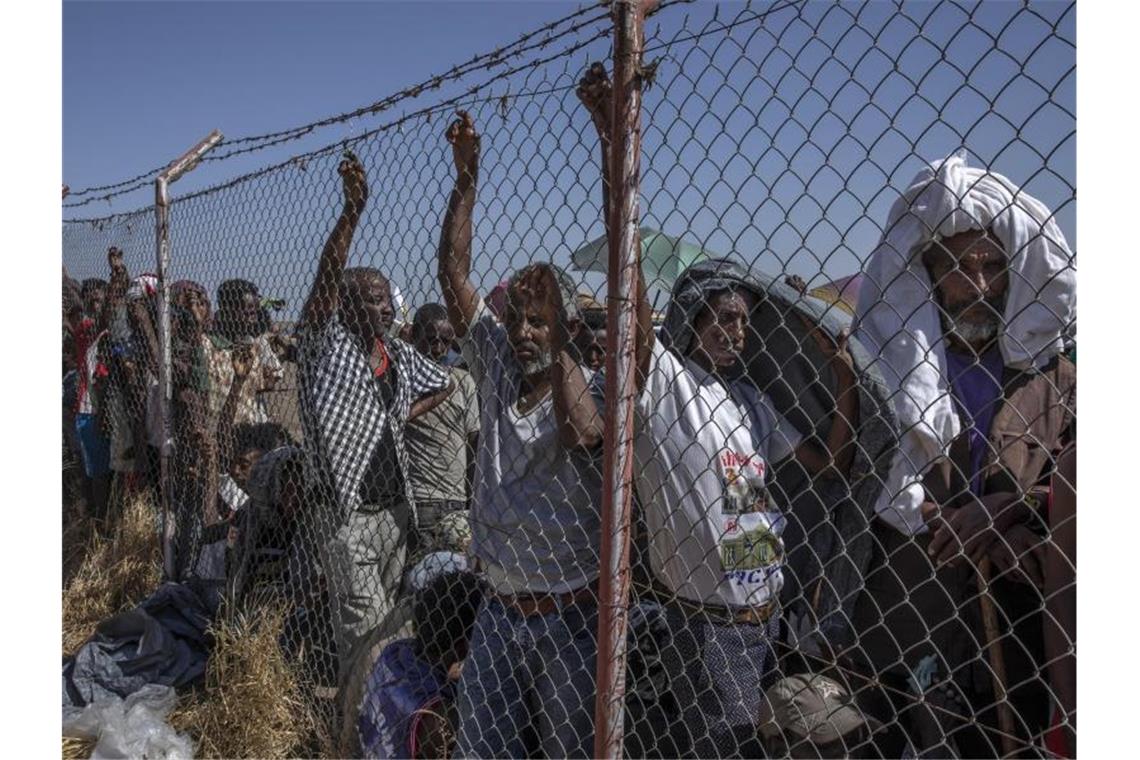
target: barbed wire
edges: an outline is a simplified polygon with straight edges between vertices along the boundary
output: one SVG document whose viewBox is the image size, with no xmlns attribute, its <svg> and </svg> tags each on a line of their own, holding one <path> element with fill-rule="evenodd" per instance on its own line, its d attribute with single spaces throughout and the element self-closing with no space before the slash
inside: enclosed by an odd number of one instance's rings
<svg viewBox="0 0 1140 760">
<path fill-rule="evenodd" d="M 455 108 L 461 104 L 515 99 L 574 89 L 574 84 L 551 89 L 474 98 L 477 94 L 498 82 L 525 70 L 536 68 L 571 55 L 610 33 L 610 27 L 603 27 L 590 36 L 550 56 L 534 60 L 499 73 L 456 96 L 405 115 L 400 118 L 364 132 L 288 158 L 280 162 L 243 174 L 183 197 L 189 199 L 228 188 L 286 166 L 331 153 L 420 117 L 429 116 Z M 372 106 L 352 112 L 346 119 L 344 114 L 301 127 L 260 136 L 277 139 L 207 157 L 203 161 L 219 161 L 265 149 L 301 138 L 310 127 L 341 122 L 370 111 Z M 783 4 L 692 35 L 672 39 L 646 49 L 646 53 L 663 50 L 750 23 L 758 23 L 774 13 L 802 4 L 807 0 L 791 0 Z M 77 208 L 99 201 L 106 201 L 146 186 L 149 182 L 149 174 L 132 186 L 109 194 L 64 205 L 63 208 Z M 64 220 L 68 223 L 85 223 L 106 222 L 124 215 L 132 215 L 152 207 L 148 205 L 129 211 L 103 216 Z M 545 47 L 553 41 L 608 17 L 608 12 L 568 29 L 556 36 L 526 48 Z M 691 4 L 696 0 L 670 0 L 653 9 L 655 16 L 668 7 Z M 583 14 L 580 12 L 546 26 L 552 27 Z M 220 145 L 233 145 L 253 139 L 224 140 Z M 422 84 L 400 91 L 406 93 L 417 88 L 423 89 Z M 377 110 L 388 110 L 395 101 Z M 69 198 L 82 193 L 71 192 Z"/>
<path fill-rule="evenodd" d="M 387 110 L 403 100 L 413 99 L 428 91 L 438 89 L 446 82 L 460 79 L 468 74 L 502 65 L 509 59 L 546 47 L 556 41 L 609 17 L 607 10 L 533 44 L 524 44 L 539 35 L 551 32 L 563 24 L 597 10 L 596 6 L 588 5 L 572 13 L 524 34 L 512 43 L 489 52 L 477 55 L 468 62 L 454 66 L 443 74 L 435 75 L 365 106 L 306 124 L 279 131 L 224 140 L 221 144 L 231 146 L 264 142 L 266 148 L 303 137 L 321 128 Z M 95 201 L 107 200 L 140 188 L 168 164 L 163 164 L 129 179 L 111 184 L 69 191 L 68 197 L 77 198 L 104 191 L 116 191 L 83 201 L 63 204 L 64 208 L 79 207 Z M 204 161 L 218 161 L 254 151 L 248 148 L 243 150 L 207 156 Z"/>
<path fill-rule="evenodd" d="M 808 0 L 790 0 L 784 3 L 765 10 L 720 26 L 710 26 L 701 31 L 686 37 L 676 37 L 656 45 L 647 45 L 643 52 L 645 54 L 702 38 L 717 33 L 725 32 L 744 24 L 758 22 L 776 13 L 798 5 L 804 5 Z M 719 13 L 719 6 L 715 12 Z"/>
<path fill-rule="evenodd" d="M 610 30 L 606 28 L 550 56 L 500 73 L 461 94 L 435 104 L 404 115 L 399 118 L 364 132 L 288 158 L 280 162 L 243 174 L 173 200 L 171 204 L 215 193 L 290 165 L 294 165 L 347 148 L 358 142 L 400 126 L 412 120 L 454 110 L 461 105 L 511 100 L 573 90 L 574 85 L 475 98 L 473 96 L 502 80 L 523 71 L 540 67 L 557 60 L 567 58 L 599 39 L 609 35 Z M 63 220 L 67 223 L 90 223 L 105 222 L 124 216 L 140 213 L 153 206 L 145 206 L 126 212 L 119 212 L 102 217 L 94 217 Z M 262 145 L 251 149 L 239 149 L 230 155 L 263 149 L 269 145 Z M 65 207 L 80 206 L 103 198 L 85 200 Z"/>
</svg>

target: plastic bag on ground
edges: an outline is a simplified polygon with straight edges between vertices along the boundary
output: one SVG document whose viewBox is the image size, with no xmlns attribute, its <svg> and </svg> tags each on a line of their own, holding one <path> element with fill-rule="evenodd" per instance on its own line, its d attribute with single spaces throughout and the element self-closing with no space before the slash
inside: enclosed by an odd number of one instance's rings
<svg viewBox="0 0 1140 760">
<path fill-rule="evenodd" d="M 123 700 L 115 697 L 103 698 L 83 708 L 64 708 L 63 721 L 63 736 L 98 741 L 91 755 L 92 760 L 130 758 L 145 758 L 149 760 L 190 760 L 193 756 L 193 743 L 187 735 L 178 733 L 166 722 L 166 718 L 176 704 L 177 696 L 172 687 L 152 684 L 143 687 Z"/>
</svg>

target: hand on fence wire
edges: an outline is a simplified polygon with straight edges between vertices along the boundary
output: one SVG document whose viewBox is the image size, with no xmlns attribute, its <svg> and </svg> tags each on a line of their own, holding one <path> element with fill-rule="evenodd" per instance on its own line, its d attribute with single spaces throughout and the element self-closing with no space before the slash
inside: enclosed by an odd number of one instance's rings
<svg viewBox="0 0 1140 760">
<path fill-rule="evenodd" d="M 475 315 L 479 296 L 471 280 L 471 258 L 473 231 L 473 217 L 478 179 L 480 137 L 469 114 L 461 111 L 445 133 L 445 138 L 452 146 L 453 159 L 456 167 L 456 178 L 443 219 L 438 251 L 438 275 L 446 308 L 457 338 L 462 338 Z"/>
<path fill-rule="evenodd" d="M 343 281 L 349 248 L 363 212 L 369 195 L 367 176 L 360 160 L 350 151 L 345 151 L 337 169 L 343 185 L 344 207 L 322 249 L 315 278 L 302 312 L 301 321 L 311 326 L 322 325 L 336 313 L 340 306 Z"/>
<path fill-rule="evenodd" d="M 470 114 L 466 111 L 460 110 L 446 132 L 446 138 L 452 146 L 454 163 L 457 170 L 461 174 L 465 172 L 473 174 L 479 159 L 481 148 L 481 137 L 477 132 Z"/>
<path fill-rule="evenodd" d="M 343 182 L 343 193 L 347 209 L 358 214 L 362 212 L 369 195 L 369 190 L 365 171 L 361 162 L 351 151 L 346 151 L 338 167 L 338 173 Z"/>
<path fill-rule="evenodd" d="M 609 140 L 612 121 L 612 108 L 613 102 L 612 85 L 604 64 L 595 61 L 587 70 L 579 82 L 576 91 L 578 97 L 586 108 L 599 135 L 605 141 Z"/>
</svg>

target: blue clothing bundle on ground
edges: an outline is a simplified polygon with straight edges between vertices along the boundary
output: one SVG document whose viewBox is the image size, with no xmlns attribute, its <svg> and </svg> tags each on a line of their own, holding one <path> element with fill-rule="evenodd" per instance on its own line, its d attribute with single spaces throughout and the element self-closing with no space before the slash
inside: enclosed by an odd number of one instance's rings
<svg viewBox="0 0 1140 760">
<path fill-rule="evenodd" d="M 205 603 L 187 584 L 165 583 L 134 609 L 117 614 L 99 624 L 93 636 L 73 655 L 63 660 L 63 706 L 81 707 L 105 697 L 125 698 L 148 684 L 156 684 L 180 688 L 198 681 L 205 673 L 209 647 L 206 631 L 216 611 Z"/>
</svg>

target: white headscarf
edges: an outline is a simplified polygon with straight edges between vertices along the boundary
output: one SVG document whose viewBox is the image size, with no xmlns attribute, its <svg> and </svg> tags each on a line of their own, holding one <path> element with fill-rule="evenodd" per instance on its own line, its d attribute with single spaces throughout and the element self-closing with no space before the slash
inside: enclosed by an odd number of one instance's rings
<svg viewBox="0 0 1140 760">
<path fill-rule="evenodd" d="M 1018 369 L 1043 366 L 1064 349 L 1066 338 L 1075 334 L 1076 300 L 1074 257 L 1049 210 L 1001 175 L 967 166 L 964 149 L 919 173 L 901 198 L 892 205 L 883 237 L 866 268 L 856 313 L 858 337 L 881 357 L 880 367 L 892 392 L 900 427 L 900 446 L 877 512 L 890 523 L 907 534 L 925 531 L 919 509 L 924 497 L 920 478 L 936 460 L 946 455 L 960 428 L 946 379 L 943 331 L 930 280 L 919 255 L 932 242 L 971 230 L 988 230 L 996 236 L 1008 257 L 1009 287 L 998 343 L 1006 365 Z"/>
</svg>

